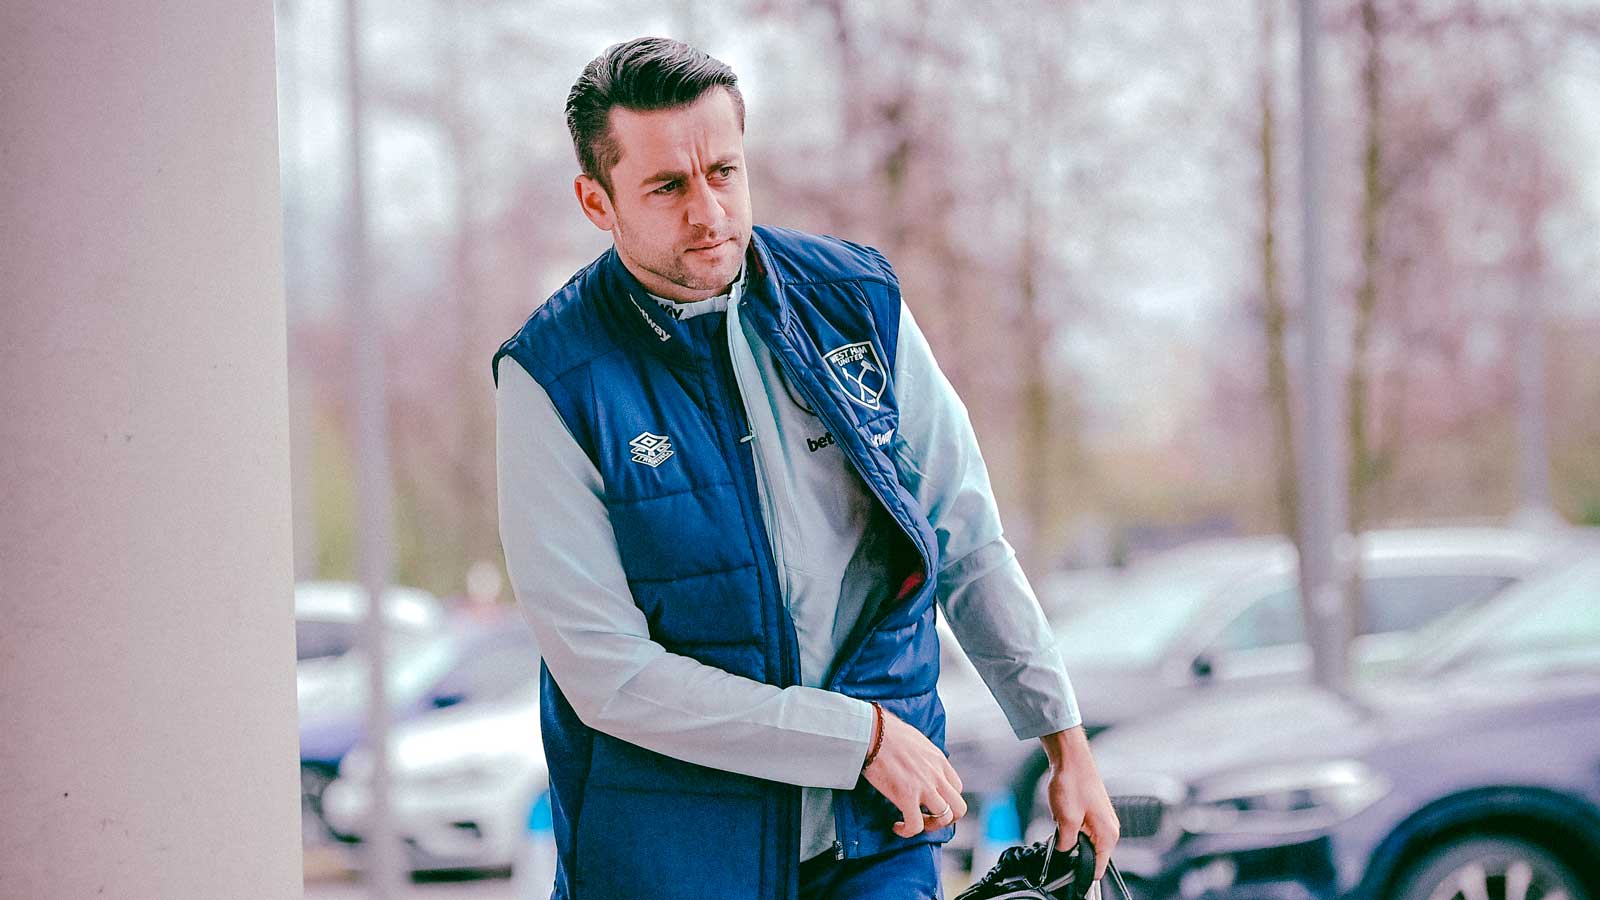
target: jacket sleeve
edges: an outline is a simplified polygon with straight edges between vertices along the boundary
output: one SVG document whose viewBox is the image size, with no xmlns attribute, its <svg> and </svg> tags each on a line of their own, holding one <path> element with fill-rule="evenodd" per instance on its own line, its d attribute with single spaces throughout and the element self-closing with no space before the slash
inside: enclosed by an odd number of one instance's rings
<svg viewBox="0 0 1600 900">
<path fill-rule="evenodd" d="M 1050 627 L 1011 547 L 1005 538 L 987 472 L 965 406 L 939 368 L 909 309 L 902 304 L 893 377 L 900 411 L 899 438 L 894 445 L 904 482 L 933 524 L 942 560 L 935 595 L 953 633 L 1005 714 L 1017 738 L 1026 740 L 1081 724 L 1077 702 Z"/>
<path fill-rule="evenodd" d="M 668 756 L 711 767 L 804 786 L 850 789 L 856 785 L 871 735 L 873 714 L 869 704 L 837 693 L 801 686 L 782 688 L 745 678 L 670 652 L 650 638 L 645 617 L 632 600 L 603 498 L 603 482 L 597 470 L 567 429 L 543 388 L 513 359 L 501 361 L 496 396 L 499 515 L 501 536 L 514 593 L 553 677 L 580 718 L 592 728 Z"/>
</svg>

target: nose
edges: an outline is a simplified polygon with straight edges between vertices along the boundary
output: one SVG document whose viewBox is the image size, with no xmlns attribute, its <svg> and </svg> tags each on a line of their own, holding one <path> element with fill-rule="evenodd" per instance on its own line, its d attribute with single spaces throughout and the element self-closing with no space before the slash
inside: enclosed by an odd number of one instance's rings
<svg viewBox="0 0 1600 900">
<path fill-rule="evenodd" d="M 692 181 L 688 192 L 686 214 L 688 224 L 713 231 L 725 214 L 715 193 L 703 178 L 697 178 Z"/>
</svg>

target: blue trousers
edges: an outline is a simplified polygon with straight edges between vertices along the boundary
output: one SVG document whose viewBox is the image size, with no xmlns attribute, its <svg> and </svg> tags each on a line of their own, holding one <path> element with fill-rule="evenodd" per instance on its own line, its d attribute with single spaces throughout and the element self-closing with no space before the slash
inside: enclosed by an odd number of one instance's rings
<svg viewBox="0 0 1600 900">
<path fill-rule="evenodd" d="M 824 853 L 800 863 L 800 900 L 945 900 L 940 878 L 941 847 L 936 844 L 923 844 L 867 858 L 838 860 L 830 853 Z"/>
</svg>

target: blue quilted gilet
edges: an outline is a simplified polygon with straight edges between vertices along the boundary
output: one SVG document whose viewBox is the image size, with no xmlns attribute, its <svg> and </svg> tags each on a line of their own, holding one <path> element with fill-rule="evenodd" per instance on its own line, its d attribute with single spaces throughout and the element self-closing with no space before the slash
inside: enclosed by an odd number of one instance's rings
<svg viewBox="0 0 1600 900">
<path fill-rule="evenodd" d="M 678 321 L 652 301 L 612 249 L 573 276 L 494 356 L 516 359 L 548 393 L 560 417 L 601 474 L 610 519 L 634 601 L 647 617 L 651 636 L 668 650 L 764 683 L 788 687 L 800 682 L 797 641 L 780 589 L 760 506 L 749 432 L 724 333 L 696 333 L 727 326 L 722 315 Z M 870 598 L 825 684 L 829 690 L 877 701 L 943 747 L 944 715 L 935 690 L 939 659 L 931 573 L 938 572 L 937 545 L 926 515 L 902 485 L 891 451 L 899 418 L 892 381 L 901 303 L 897 280 L 886 260 L 869 247 L 790 230 L 758 226 L 751 239 L 744 315 L 750 318 L 784 372 L 827 426 L 875 497 L 886 546 L 881 595 Z M 797 893 L 800 788 L 670 758 L 589 728 L 580 721 L 547 668 L 541 668 L 542 722 L 559 859 L 555 900 L 608 900 L 612 898 L 795 900 Z M 835 792 L 836 856 L 854 858 L 951 838 L 951 826 L 903 840 L 890 831 L 899 811 L 862 778 L 854 790 Z"/>
</svg>

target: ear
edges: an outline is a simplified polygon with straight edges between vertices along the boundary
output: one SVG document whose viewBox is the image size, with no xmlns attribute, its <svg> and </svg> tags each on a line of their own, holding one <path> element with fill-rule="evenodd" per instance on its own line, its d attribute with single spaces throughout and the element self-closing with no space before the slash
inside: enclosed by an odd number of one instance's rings
<svg viewBox="0 0 1600 900">
<path fill-rule="evenodd" d="M 600 183 L 586 175 L 579 174 L 576 178 L 574 184 L 575 195 L 585 216 L 600 230 L 608 232 L 612 231 L 616 223 L 615 214 L 609 195 Z"/>
</svg>

